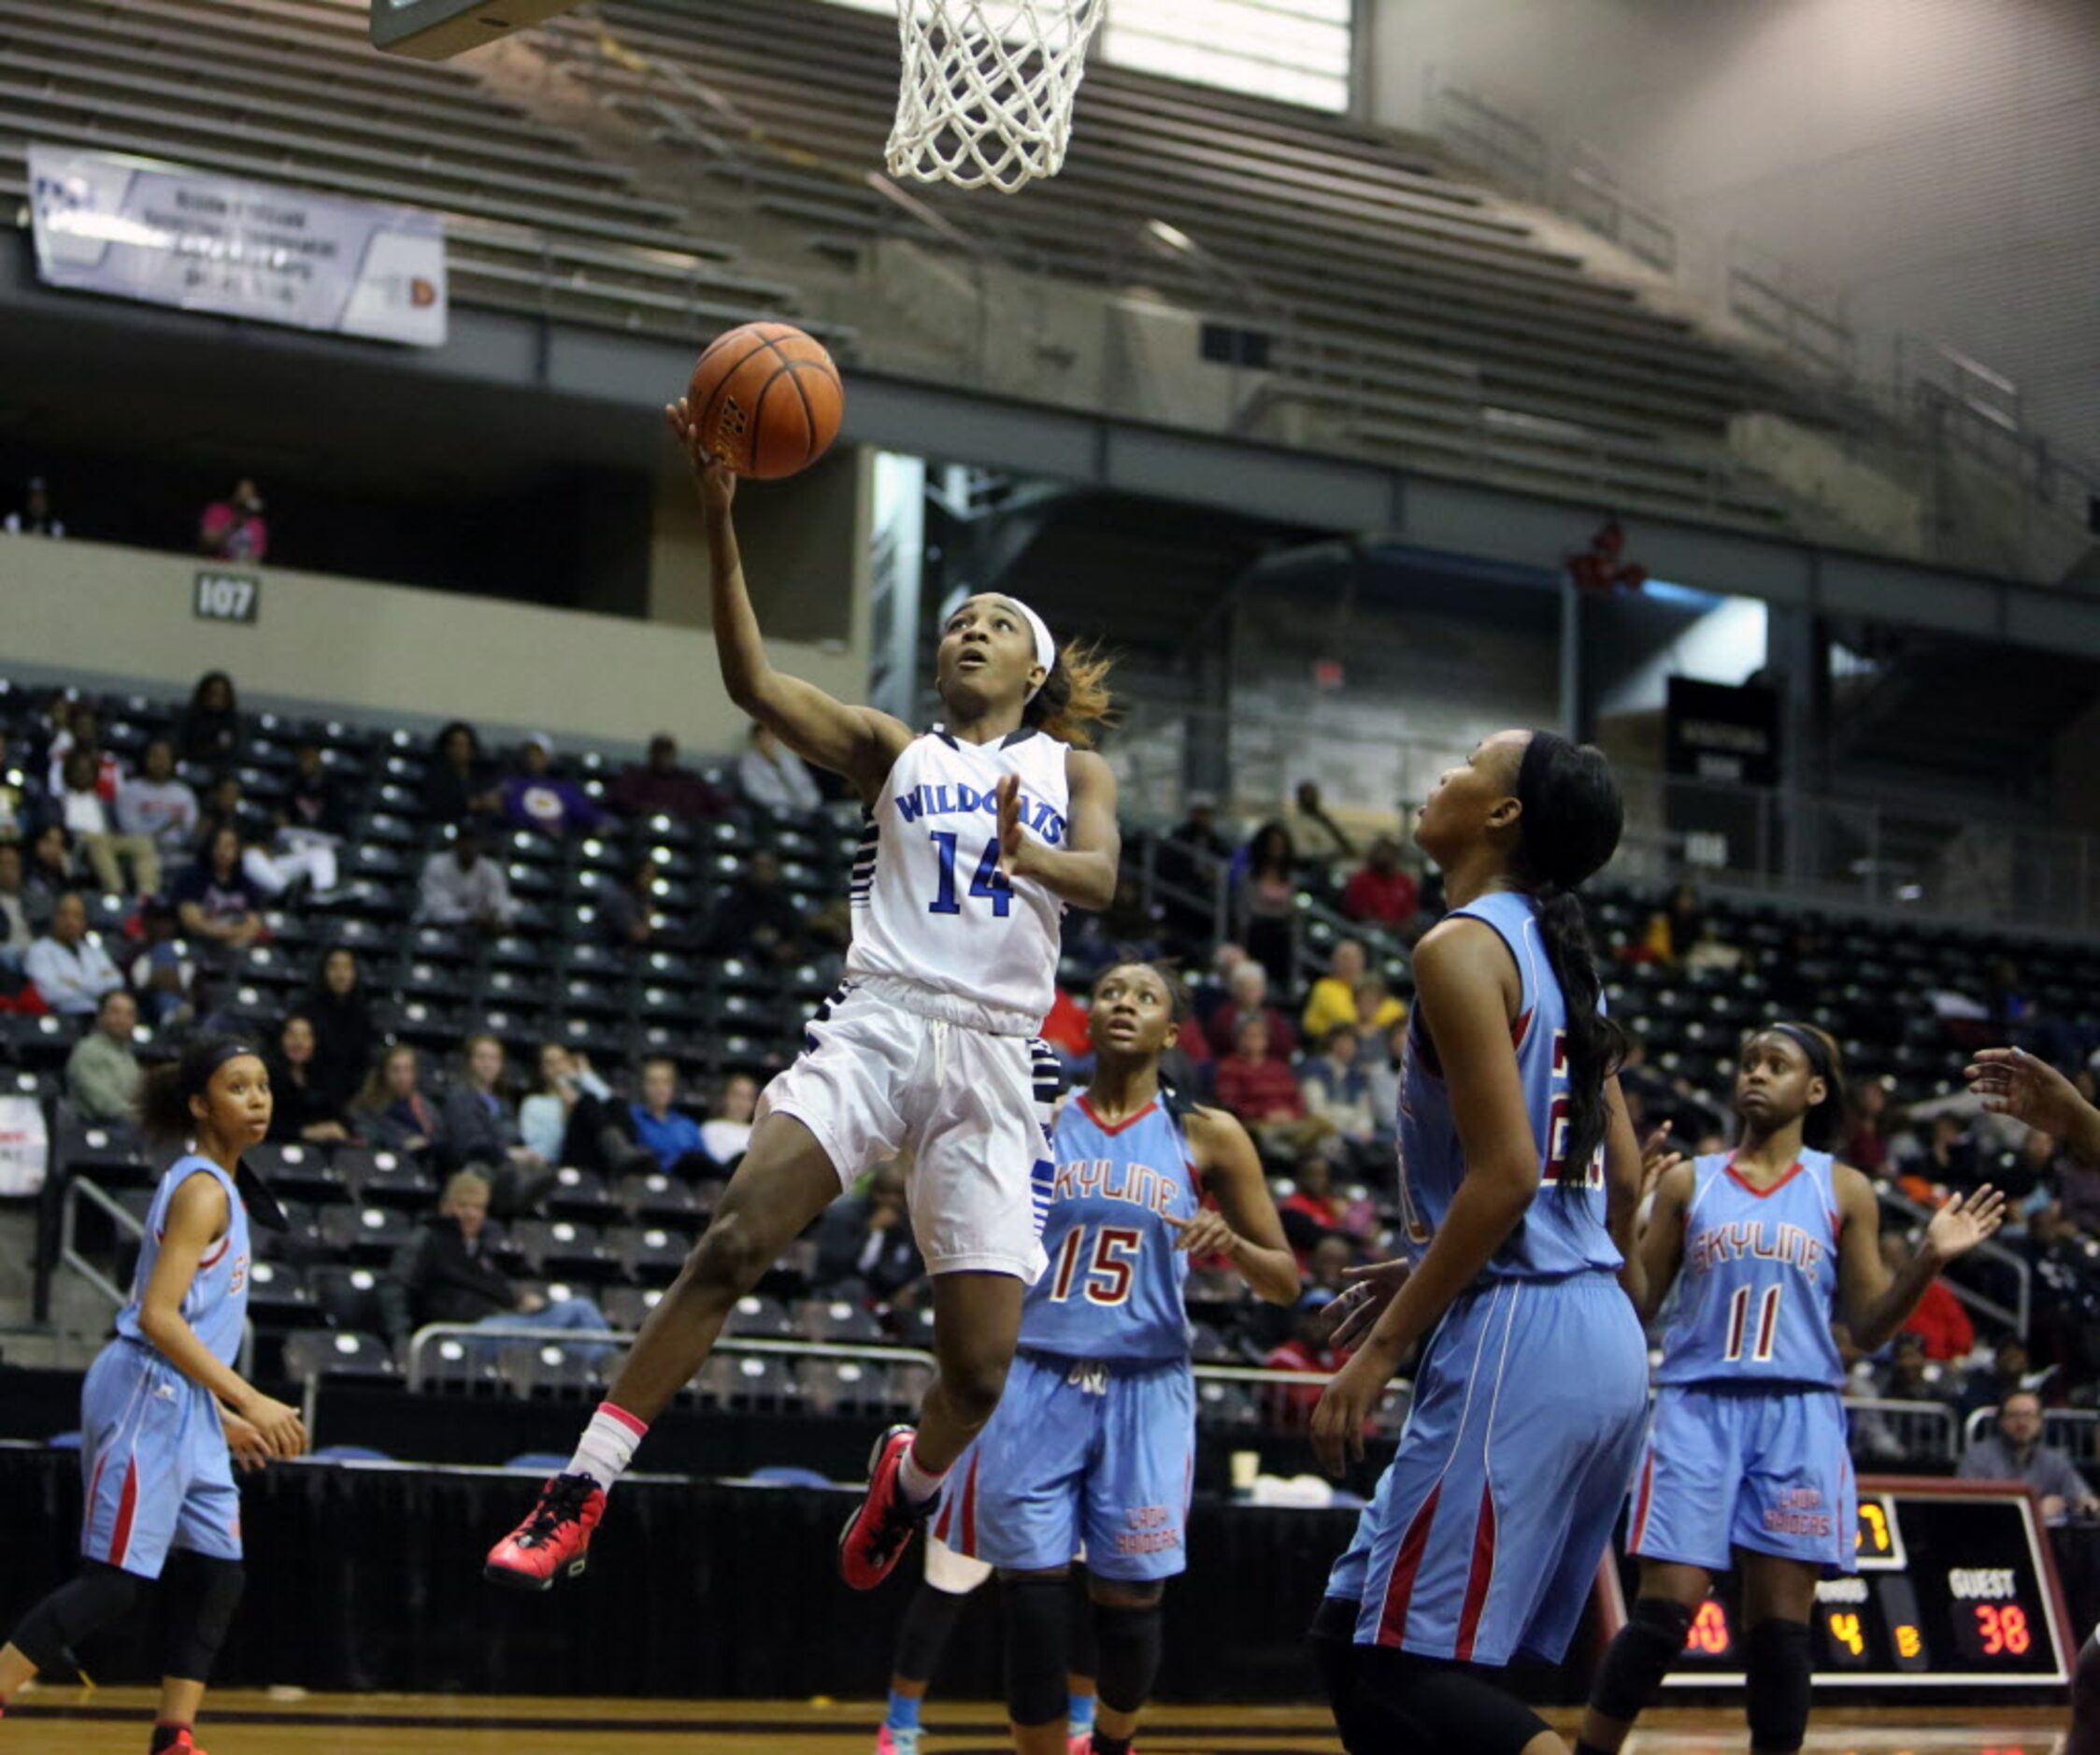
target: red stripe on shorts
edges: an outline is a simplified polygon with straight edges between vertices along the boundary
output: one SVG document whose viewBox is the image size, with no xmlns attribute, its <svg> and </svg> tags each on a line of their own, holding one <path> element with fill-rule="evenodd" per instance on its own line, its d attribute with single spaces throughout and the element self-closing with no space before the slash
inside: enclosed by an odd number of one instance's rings
<svg viewBox="0 0 2100 1755">
<path fill-rule="evenodd" d="M 1459 1625 L 1454 1657 L 1461 1662 L 1471 1662 L 1479 1626 L 1483 1613 L 1493 1576 L 1496 1543 L 1496 1523 L 1492 1484 L 1484 1484 L 1469 1576 Z"/>
<path fill-rule="evenodd" d="M 978 1474 L 979 1459 L 973 1456 L 970 1468 L 964 1482 L 961 1515 L 962 1522 L 963 1552 L 972 1558 L 977 1558 L 976 1526 Z"/>
<path fill-rule="evenodd" d="M 112 1538 L 108 1564 L 121 1567 L 126 1556 L 136 1505 L 137 1483 L 136 1462 L 135 1458 L 128 1460 Z"/>
<path fill-rule="evenodd" d="M 1636 1555 L 1641 1551 L 1651 1502 L 1654 1454 L 1651 1448 L 1644 1461 L 1636 1502 L 1629 1550 Z"/>
<path fill-rule="evenodd" d="M 1379 1645 L 1397 1647 L 1402 1644 L 1415 1579 L 1423 1557 L 1441 1489 L 1440 1480 L 1419 1508 L 1405 1535 L 1388 1582 L 1379 1637 Z"/>
</svg>

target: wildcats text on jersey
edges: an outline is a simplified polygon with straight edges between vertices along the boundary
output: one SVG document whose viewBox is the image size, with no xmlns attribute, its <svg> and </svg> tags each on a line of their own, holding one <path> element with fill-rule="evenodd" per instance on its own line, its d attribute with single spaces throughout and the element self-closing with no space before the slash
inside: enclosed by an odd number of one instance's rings
<svg viewBox="0 0 2100 1755">
<path fill-rule="evenodd" d="M 1724 1222 L 1696 1233 L 1686 1244 L 1687 1271 L 1703 1272 L 1728 1261 L 1750 1259 L 1783 1262 L 1804 1275 L 1814 1276 L 1825 1256 L 1826 1243 L 1797 1224 L 1783 1223 L 1768 1228 L 1762 1220 Z"/>
<path fill-rule="evenodd" d="M 996 816 L 997 803 L 995 789 L 979 790 L 966 784 L 927 783 L 897 795 L 893 801 L 903 821 L 915 822 L 925 817 L 977 814 Z M 1023 791 L 1017 799 L 1021 826 L 1050 847 L 1063 844 L 1066 820 L 1050 802 L 1033 799 Z"/>
<path fill-rule="evenodd" d="M 1164 1173 L 1127 1159 L 1079 1160 L 1058 1166 L 1052 1198 L 1059 1202 L 1091 1197 L 1129 1202 L 1163 1216 L 1171 1216 L 1187 1185 L 1185 1177 L 1179 1173 Z"/>
</svg>

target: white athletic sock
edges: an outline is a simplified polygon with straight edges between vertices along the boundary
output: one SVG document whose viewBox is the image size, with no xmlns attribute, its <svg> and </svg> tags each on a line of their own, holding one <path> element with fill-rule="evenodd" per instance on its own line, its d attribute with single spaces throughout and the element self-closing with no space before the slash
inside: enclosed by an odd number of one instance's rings
<svg viewBox="0 0 2100 1755">
<path fill-rule="evenodd" d="M 566 1472 L 589 1476 L 608 1493 L 631 1462 L 636 1447 L 649 1429 L 647 1424 L 608 1401 L 600 1404 L 584 1431 Z"/>
<path fill-rule="evenodd" d="M 899 1485 L 907 1500 L 915 1505 L 922 1505 L 936 1495 L 947 1475 L 947 1470 L 936 1475 L 927 1471 L 917 1462 L 915 1442 L 901 1459 L 899 1469 Z"/>
</svg>

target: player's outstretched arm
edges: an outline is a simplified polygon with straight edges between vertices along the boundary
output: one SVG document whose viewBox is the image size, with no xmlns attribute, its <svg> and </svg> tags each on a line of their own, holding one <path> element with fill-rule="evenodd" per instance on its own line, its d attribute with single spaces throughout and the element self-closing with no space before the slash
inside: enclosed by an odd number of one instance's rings
<svg viewBox="0 0 2100 1755">
<path fill-rule="evenodd" d="M 1290 1305 L 1301 1292 L 1295 1257 L 1287 1240 L 1254 1145 L 1239 1120 L 1221 1110 L 1197 1109 L 1190 1117 L 1186 1135 L 1207 1186 L 1217 1194 L 1219 1211 L 1203 1210 L 1180 1227 L 1179 1248 L 1196 1255 L 1224 1254 L 1258 1296 L 1272 1304 Z"/>
<path fill-rule="evenodd" d="M 1665 1154 L 1650 1219 L 1642 1229 L 1636 1248 L 1639 1259 L 1638 1295 L 1634 1297 L 1636 1311 L 1644 1326 L 1652 1320 L 1668 1296 L 1681 1268 L 1686 1216 L 1694 1188 L 1694 1172 L 1691 1162 Z"/>
<path fill-rule="evenodd" d="M 1363 1427 L 1401 1361 L 1479 1274 L 1522 1218 L 1537 1190 L 1541 1163 L 1509 1029 L 1509 1003 L 1503 988 L 1508 956 L 1492 928 L 1463 918 L 1437 926 L 1416 948 L 1417 1001 L 1445 1072 L 1466 1170 L 1427 1250 L 1405 1279 L 1351 1361 L 1327 1387 L 1314 1419 L 1311 1441 L 1323 1464 L 1336 1473 L 1363 1456 Z"/>
<path fill-rule="evenodd" d="M 205 1253 L 230 1220 L 225 1189 L 212 1177 L 200 1171 L 182 1181 L 170 1202 L 159 1254 L 140 1304 L 139 1327 L 146 1339 L 185 1376 L 236 1411 L 257 1433 L 269 1455 L 288 1457 L 303 1454 L 307 1443 L 297 1411 L 256 1391 L 204 1345 L 182 1315 L 182 1306 Z"/>
<path fill-rule="evenodd" d="M 871 799 L 912 735 L 904 722 L 872 708 L 844 704 L 810 683 L 778 671 L 769 663 L 745 579 L 732 516 L 736 478 L 730 469 L 700 449 L 687 402 L 682 398 L 665 408 L 667 425 L 692 463 L 702 503 L 710 557 L 713 627 L 724 685 L 733 702 L 807 761 L 846 778 Z"/>
<path fill-rule="evenodd" d="M 1117 820 L 1117 782 L 1106 761 L 1091 751 L 1074 749 L 1066 752 L 1069 806 L 1064 846 L 1054 847 L 1022 833 L 1018 776 L 1007 775 L 999 781 L 996 791 L 1002 873 L 1009 878 L 1022 875 L 1042 884 L 1068 905 L 1098 912 L 1114 899 L 1120 862 L 1120 829 Z"/>
<path fill-rule="evenodd" d="M 1993 1048 L 1977 1051 L 1964 1075 L 1988 1113 L 2006 1115 L 2051 1135 L 2063 1147 L 2087 1163 L 2100 1163 L 2100 1111 L 2085 1099 L 2071 1079 L 2045 1060 L 2018 1048 Z"/>
<path fill-rule="evenodd" d="M 1930 1283 L 1946 1265 L 1993 1235 L 2002 1223 L 2006 1208 L 2005 1194 L 1987 1184 L 1950 1200 L 1934 1214 L 1921 1243 L 1900 1274 L 1892 1275 L 1882 1262 L 1879 1240 L 1879 1208 L 1872 1185 L 1864 1175 L 1850 1165 L 1836 1165 L 1835 1175 L 1842 1228 L 1839 1246 L 1840 1313 L 1861 1351 L 1875 1353 L 1893 1337 L 1916 1306 Z"/>
</svg>

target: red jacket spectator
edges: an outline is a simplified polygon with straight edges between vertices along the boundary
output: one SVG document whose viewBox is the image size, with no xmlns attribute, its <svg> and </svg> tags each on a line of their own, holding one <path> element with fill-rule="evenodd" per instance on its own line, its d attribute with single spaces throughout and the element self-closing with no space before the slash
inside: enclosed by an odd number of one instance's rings
<svg viewBox="0 0 2100 1755">
<path fill-rule="evenodd" d="M 1246 1122 L 1259 1122 L 1274 1119 L 1299 1120 L 1307 1113 L 1297 1079 L 1287 1063 L 1268 1056 L 1251 1060 L 1236 1051 L 1218 1062 L 1215 1079 L 1219 1104 Z"/>
<path fill-rule="evenodd" d="M 1270 1369 L 1312 1374 L 1331 1374 L 1346 1363 L 1350 1355 L 1330 1346 L 1327 1339 L 1334 1293 L 1322 1288 L 1312 1288 L 1304 1292 L 1293 1308 L 1293 1332 L 1292 1337 L 1268 1354 L 1263 1363 Z M 1310 1384 L 1304 1387 L 1272 1386 L 1264 1394 L 1270 1423 L 1280 1430 L 1302 1432 L 1308 1429 L 1324 1386 Z"/>
<path fill-rule="evenodd" d="M 1089 1032 L 1089 1012 L 1072 994 L 1059 987 L 1052 1007 L 1043 1021 L 1039 1034 L 1042 1039 L 1065 1056 L 1077 1058 L 1092 1052 Z"/>
<path fill-rule="evenodd" d="M 1932 1280 L 1918 1306 L 1903 1325 L 1901 1332 L 1917 1334 L 1922 1339 L 1927 1355 L 1934 1360 L 1945 1362 L 1964 1358 L 1974 1348 L 1976 1337 L 1973 1322 L 1954 1293 L 1941 1279 Z"/>
<path fill-rule="evenodd" d="M 1395 929 L 1403 928 L 1414 920 L 1420 906 L 1420 886 L 1414 877 L 1401 866 L 1399 845 L 1390 837 L 1379 837 L 1368 849 L 1366 864 L 1350 876 L 1344 890 L 1344 910 L 1351 919 L 1381 924 Z"/>
<path fill-rule="evenodd" d="M 261 563 L 265 557 L 268 544 L 267 527 L 262 516 L 264 505 L 253 480 L 244 478 L 238 482 L 231 500 L 210 504 L 202 516 L 199 531 L 199 550 L 206 555 L 227 561 Z"/>
</svg>

